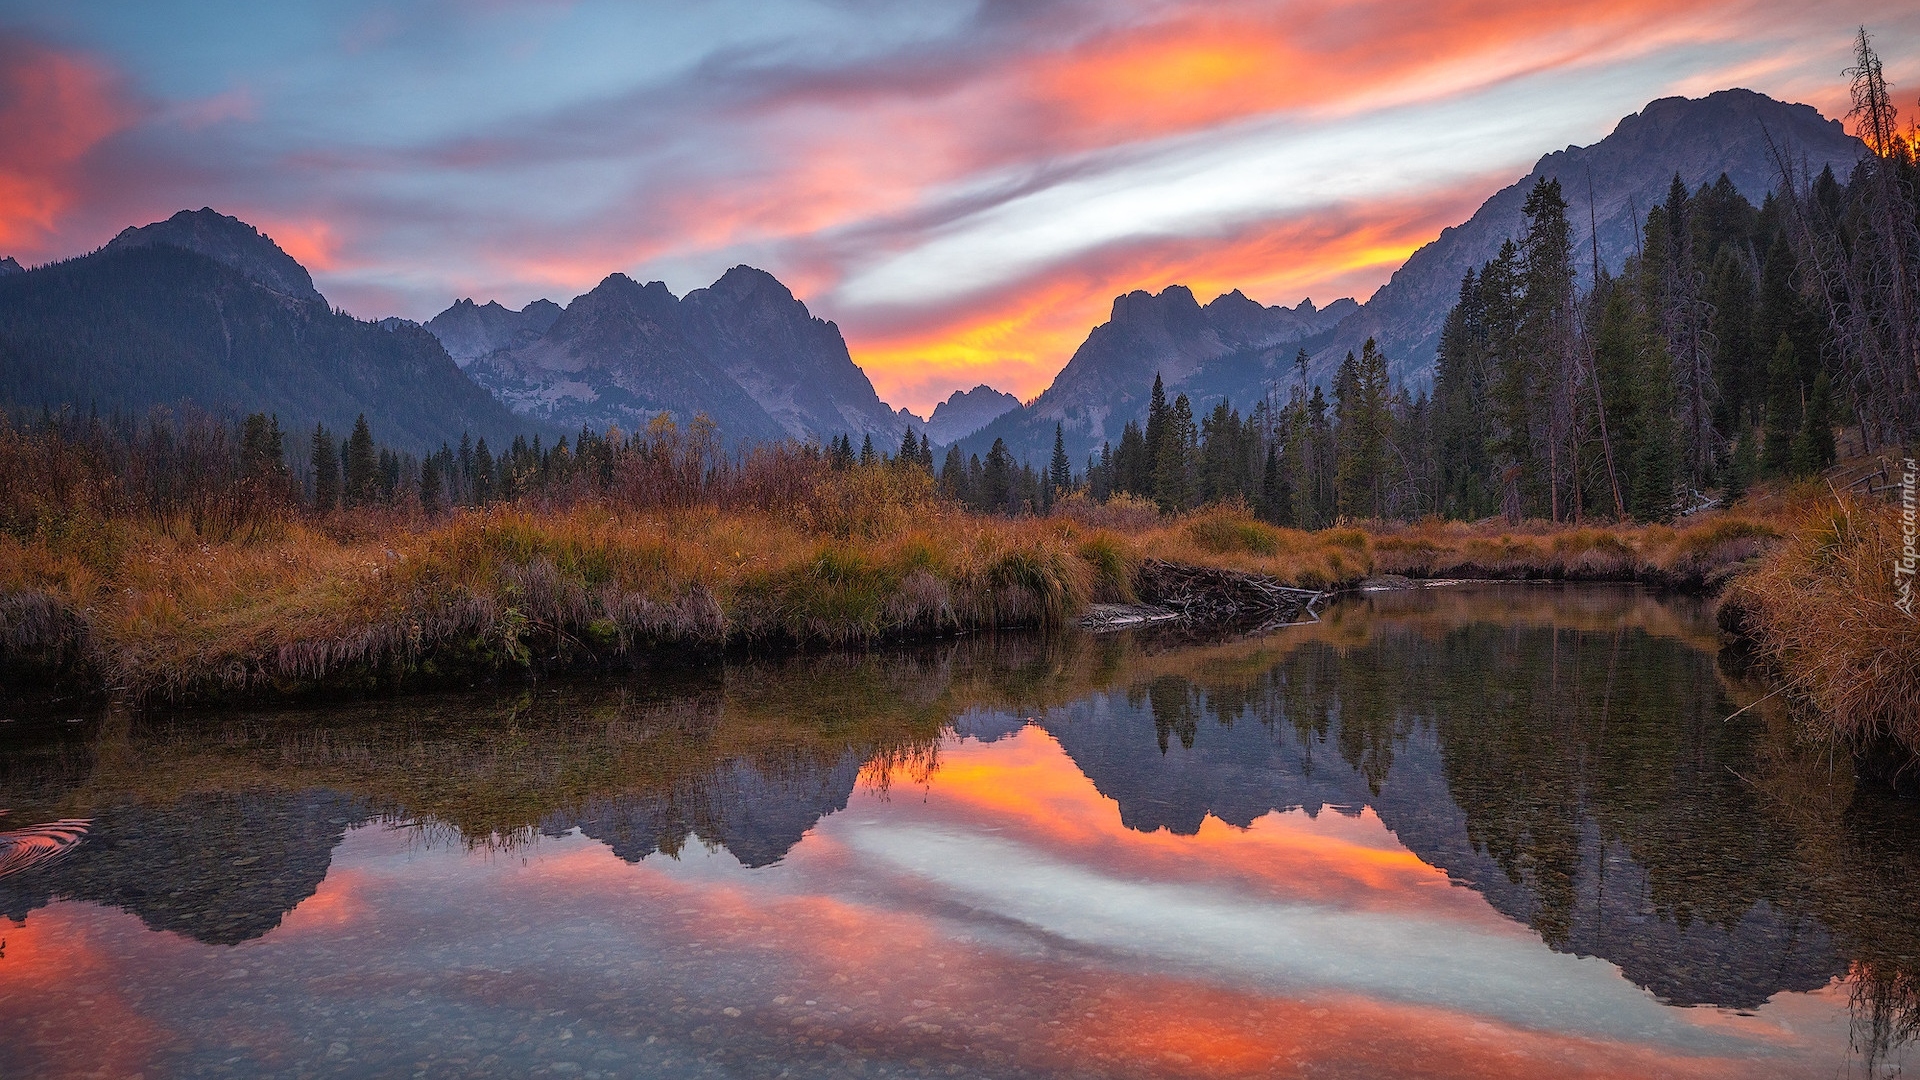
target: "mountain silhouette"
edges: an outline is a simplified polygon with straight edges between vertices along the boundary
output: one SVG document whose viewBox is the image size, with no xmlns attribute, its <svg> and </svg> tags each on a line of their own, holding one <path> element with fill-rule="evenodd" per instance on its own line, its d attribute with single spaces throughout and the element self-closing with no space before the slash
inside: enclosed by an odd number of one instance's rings
<svg viewBox="0 0 1920 1080">
<path fill-rule="evenodd" d="M 296 439 L 318 422 L 344 433 L 364 413 L 377 439 L 421 452 L 459 441 L 463 432 L 506 441 L 516 432 L 544 430 L 513 415 L 463 374 L 430 332 L 403 320 L 369 323 L 330 309 L 304 268 L 249 224 L 205 209 L 125 232 L 96 253 L 0 277 L 0 404 L 23 408 L 92 408 L 133 412 L 188 403 L 216 412 L 272 412 Z"/>
</svg>

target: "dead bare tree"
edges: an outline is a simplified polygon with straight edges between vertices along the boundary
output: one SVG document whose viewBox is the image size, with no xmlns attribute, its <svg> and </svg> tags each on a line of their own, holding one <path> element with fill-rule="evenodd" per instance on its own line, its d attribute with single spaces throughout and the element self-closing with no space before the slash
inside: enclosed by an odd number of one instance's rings
<svg viewBox="0 0 1920 1080">
<path fill-rule="evenodd" d="M 1897 132 L 1897 113 L 1870 37 L 1862 27 L 1855 44 L 1855 64 L 1845 72 L 1852 77 L 1853 109 L 1849 114 L 1867 148 L 1850 183 L 1851 205 L 1822 195 L 1823 178 L 1816 180 L 1805 165 L 1796 168 L 1790 148 L 1766 136 L 1780 177 L 1799 274 L 1798 287 L 1819 301 L 1827 316 L 1832 342 L 1831 364 L 1860 421 L 1865 450 L 1911 439 L 1920 429 L 1920 277 L 1920 228 L 1916 227 L 1914 193 L 1905 175 L 1913 169 L 1913 146 Z"/>
</svg>

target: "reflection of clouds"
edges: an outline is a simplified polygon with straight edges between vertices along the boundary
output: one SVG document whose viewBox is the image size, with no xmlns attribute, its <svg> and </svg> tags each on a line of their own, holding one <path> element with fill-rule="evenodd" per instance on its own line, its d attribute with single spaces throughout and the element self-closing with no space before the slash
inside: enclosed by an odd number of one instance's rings
<svg viewBox="0 0 1920 1080">
<path fill-rule="evenodd" d="M 1378 913 L 1313 905 L 1251 900 L 1204 885 L 1133 881 L 1052 859 L 1022 842 L 927 827 L 873 826 L 849 832 L 848 840 L 864 854 L 947 888 L 965 903 L 1054 936 L 1152 966 L 1205 978 L 1246 979 L 1273 991 L 1329 989 L 1455 1009 L 1521 1026 L 1596 1037 L 1648 1040 L 1694 1050 L 1733 1049 L 1731 1041 L 1702 1029 L 1632 985 L 1605 962 L 1551 953 L 1529 934 L 1424 918 L 1414 912 Z"/>
</svg>

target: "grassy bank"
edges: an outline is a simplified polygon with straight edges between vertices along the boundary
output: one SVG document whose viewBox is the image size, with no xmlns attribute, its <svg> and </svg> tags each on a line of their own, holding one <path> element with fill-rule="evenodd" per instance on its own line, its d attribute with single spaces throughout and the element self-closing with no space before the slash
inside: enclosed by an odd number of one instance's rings
<svg viewBox="0 0 1920 1080">
<path fill-rule="evenodd" d="M 1788 695 L 1802 708 L 1811 733 L 1851 751 L 1866 772 L 1913 788 L 1920 784 L 1920 621 L 1898 607 L 1894 569 L 1904 546 L 1900 508 L 1886 502 L 1841 496 L 1820 500 L 1795 510 L 1784 531 L 1787 537 L 1729 591 L 1723 605 L 1722 624 L 1751 638 Z"/>
<path fill-rule="evenodd" d="M 1093 603 L 1133 600 L 1133 573 L 1145 558 L 1255 572 L 1301 586 L 1338 589 L 1377 573 L 1462 577 L 1542 577 L 1709 585 L 1773 537 L 1759 520 L 1725 514 L 1682 529 L 1502 529 L 1444 524 L 1303 532 L 1272 527 L 1231 506 L 1171 518 L 1128 516 L 1125 508 L 1016 519 L 972 515 L 936 497 L 921 476 L 857 468 L 823 477 L 812 495 L 786 510 L 508 505 L 436 516 L 346 511 L 315 522 L 290 516 L 215 530 L 173 516 L 41 517 L 31 529 L 0 533 L 0 654 L 13 676 L 32 674 L 137 700 L 179 700 L 447 682 L 540 667 L 621 665 L 662 650 L 857 645 L 999 627 L 1062 625 Z"/>
</svg>

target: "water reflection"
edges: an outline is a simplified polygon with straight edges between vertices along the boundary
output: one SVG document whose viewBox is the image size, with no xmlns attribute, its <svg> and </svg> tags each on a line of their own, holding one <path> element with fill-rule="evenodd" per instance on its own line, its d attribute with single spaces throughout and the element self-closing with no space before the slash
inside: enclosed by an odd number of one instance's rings
<svg viewBox="0 0 1920 1080">
<path fill-rule="evenodd" d="M 4 1073 L 119 1066 L 161 1074 L 213 1070 L 237 1044 L 240 1072 L 382 1072 L 432 1057 L 440 1071 L 779 1075 L 783 1069 L 998 1075 L 1408 1074 L 1743 1075 L 1878 1067 L 1911 1031 L 1919 931 L 1912 809 L 1860 790 L 1792 741 L 1788 718 L 1768 706 L 1725 720 L 1759 693 L 1722 674 L 1704 612 L 1630 590 L 1478 587 L 1375 595 L 1338 605 L 1321 625 L 1211 645 L 1145 635 L 967 640 L 882 656 L 734 664 L 682 676 L 304 710 L 17 726 L 0 754 L 0 823 L 91 819 L 86 837 L 64 856 L 0 878 L 0 1022 L 34 1022 L 81 993 L 123 1009 L 112 1038 L 14 1043 L 0 1051 Z M 168 940 L 244 949 L 243 977 Z M 479 1040 L 460 1062 L 439 1050 L 457 1036 Z"/>
</svg>

